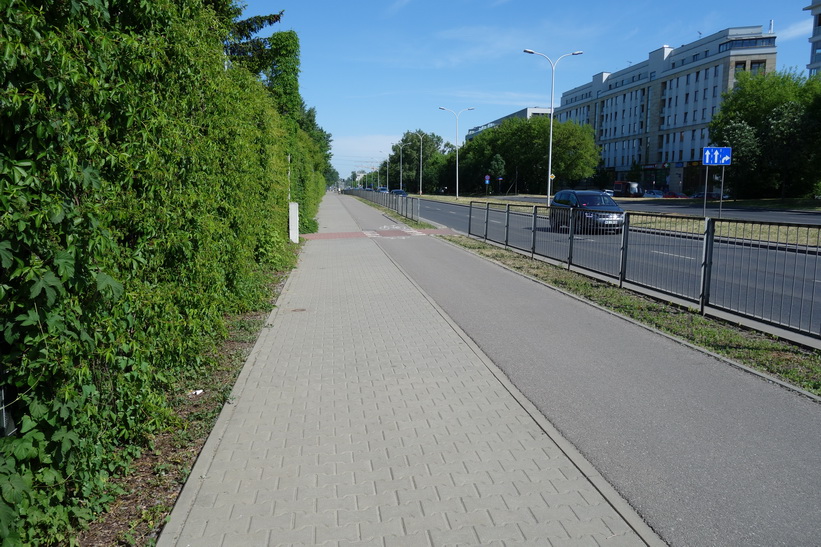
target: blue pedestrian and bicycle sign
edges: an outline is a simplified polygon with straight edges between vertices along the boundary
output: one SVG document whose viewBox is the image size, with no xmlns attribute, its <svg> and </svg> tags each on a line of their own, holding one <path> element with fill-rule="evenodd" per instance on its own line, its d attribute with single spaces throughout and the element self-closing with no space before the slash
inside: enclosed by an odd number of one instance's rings
<svg viewBox="0 0 821 547">
<path fill-rule="evenodd" d="M 731 165 L 732 161 L 732 148 L 728 147 L 703 147 L 703 155 L 702 164 L 705 166 L 724 166 Z"/>
</svg>

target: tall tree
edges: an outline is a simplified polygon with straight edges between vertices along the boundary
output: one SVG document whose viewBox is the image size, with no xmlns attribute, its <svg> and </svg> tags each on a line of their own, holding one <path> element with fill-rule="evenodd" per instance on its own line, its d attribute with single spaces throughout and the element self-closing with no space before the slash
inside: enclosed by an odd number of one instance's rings
<svg viewBox="0 0 821 547">
<path fill-rule="evenodd" d="M 821 78 L 808 79 L 794 72 L 775 72 L 755 75 L 740 73 L 735 87 L 724 95 L 721 110 L 709 125 L 712 142 L 735 149 L 733 165 L 727 169 L 728 183 L 739 197 L 798 197 L 812 194 L 821 177 L 821 142 L 819 110 L 815 105 L 821 100 Z"/>
</svg>

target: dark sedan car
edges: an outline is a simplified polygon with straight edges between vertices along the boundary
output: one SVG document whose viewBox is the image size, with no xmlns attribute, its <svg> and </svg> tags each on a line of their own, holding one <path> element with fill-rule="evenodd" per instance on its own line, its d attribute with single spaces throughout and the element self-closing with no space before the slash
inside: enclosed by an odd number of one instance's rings
<svg viewBox="0 0 821 547">
<path fill-rule="evenodd" d="M 602 232 L 607 231 L 620 232 L 624 223 L 624 211 L 610 196 L 600 191 L 578 190 L 562 190 L 555 195 L 551 203 L 550 220 L 551 228 L 555 230 L 564 226 L 569 227 L 572 213 L 575 231 Z"/>
</svg>

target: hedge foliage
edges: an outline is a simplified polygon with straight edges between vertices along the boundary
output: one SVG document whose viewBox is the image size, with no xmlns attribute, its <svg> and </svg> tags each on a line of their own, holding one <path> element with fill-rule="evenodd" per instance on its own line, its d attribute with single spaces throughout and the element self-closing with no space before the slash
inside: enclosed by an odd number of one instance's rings
<svg viewBox="0 0 821 547">
<path fill-rule="evenodd" d="M 292 254 L 287 237 L 287 203 L 289 192 L 300 204 L 303 230 L 310 230 L 324 189 L 330 137 L 298 116 L 283 118 L 267 82 L 224 55 L 238 9 L 228 0 L 76 0 L 32 1 L 0 0 L 0 303 L 0 381 L 18 433 L 0 440 L 0 536 L 5 544 L 72 544 L 73 530 L 105 508 L 112 495 L 109 477 L 121 472 L 156 431 L 170 424 L 169 390 L 175 377 L 194 375 L 225 332 L 225 316 L 259 307 L 266 300 L 266 271 L 289 267 Z"/>
</svg>

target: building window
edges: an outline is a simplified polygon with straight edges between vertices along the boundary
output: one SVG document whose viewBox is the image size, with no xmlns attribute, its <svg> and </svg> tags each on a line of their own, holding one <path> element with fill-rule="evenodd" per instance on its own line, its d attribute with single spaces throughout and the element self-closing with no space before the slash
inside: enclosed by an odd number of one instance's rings
<svg viewBox="0 0 821 547">
<path fill-rule="evenodd" d="M 734 67 L 734 71 L 736 74 L 738 73 L 746 70 L 746 61 L 739 61 L 735 63 Z"/>
<path fill-rule="evenodd" d="M 718 86 L 714 86 L 713 89 L 713 98 L 716 98 L 718 95 Z"/>
<path fill-rule="evenodd" d="M 750 66 L 750 71 L 753 75 L 764 72 L 766 67 L 766 61 L 751 61 Z"/>
</svg>

